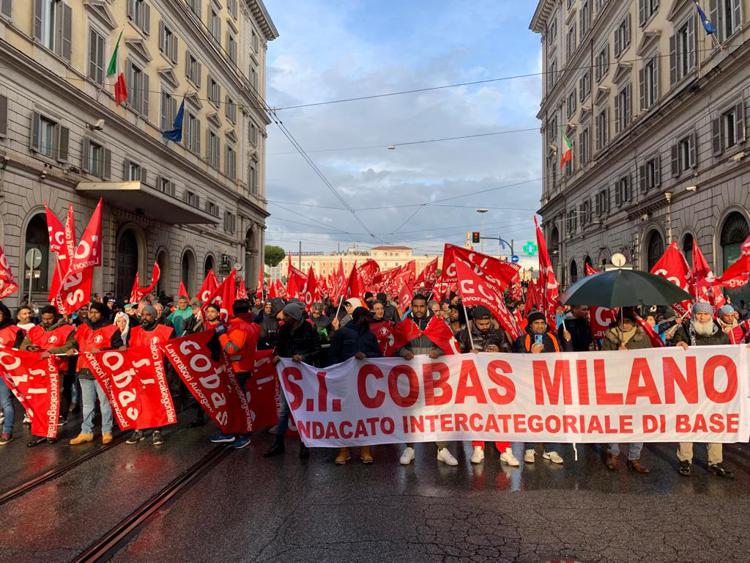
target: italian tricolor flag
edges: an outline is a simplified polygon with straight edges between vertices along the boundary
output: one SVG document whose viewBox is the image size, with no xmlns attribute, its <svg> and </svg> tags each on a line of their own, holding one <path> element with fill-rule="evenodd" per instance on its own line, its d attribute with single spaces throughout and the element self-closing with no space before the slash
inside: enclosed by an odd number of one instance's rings
<svg viewBox="0 0 750 563">
<path fill-rule="evenodd" d="M 117 105 L 120 105 L 127 101 L 128 97 L 128 91 L 126 85 L 124 74 L 122 71 L 118 72 L 118 54 L 123 32 L 121 31 L 116 44 L 115 48 L 108 65 L 107 70 L 107 77 L 110 78 L 117 75 L 114 87 L 115 100 Z"/>
<path fill-rule="evenodd" d="M 573 158 L 572 149 L 572 144 L 570 140 L 567 135 L 563 131 L 562 138 L 562 153 L 560 163 L 560 167 L 562 170 L 567 162 L 572 162 Z"/>
</svg>

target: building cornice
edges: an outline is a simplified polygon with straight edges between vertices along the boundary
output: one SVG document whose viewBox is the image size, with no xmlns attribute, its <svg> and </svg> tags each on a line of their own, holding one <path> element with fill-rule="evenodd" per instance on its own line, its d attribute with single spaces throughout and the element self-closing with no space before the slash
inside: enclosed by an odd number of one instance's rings
<svg viewBox="0 0 750 563">
<path fill-rule="evenodd" d="M 269 213 L 237 191 L 217 181 L 209 174 L 160 141 L 129 122 L 105 105 L 99 102 L 52 71 L 16 48 L 7 41 L 0 41 L 0 59 L 20 73 L 25 74 L 30 80 L 43 83 L 53 94 L 75 105 L 83 112 L 89 112 L 95 115 L 104 117 L 110 127 L 116 128 L 127 135 L 137 138 L 142 148 L 149 153 L 166 160 L 176 161 L 179 166 L 205 185 L 237 202 L 241 201 L 262 217 L 269 217 Z"/>
<path fill-rule="evenodd" d="M 250 9 L 253 16 L 260 27 L 267 41 L 271 41 L 279 37 L 279 33 L 268 12 L 262 0 L 247 0 L 247 4 Z"/>
<path fill-rule="evenodd" d="M 530 30 L 536 33 L 543 33 L 546 28 L 547 21 L 554 9 L 557 0 L 540 0 L 538 4 L 535 12 L 529 25 Z"/>
</svg>

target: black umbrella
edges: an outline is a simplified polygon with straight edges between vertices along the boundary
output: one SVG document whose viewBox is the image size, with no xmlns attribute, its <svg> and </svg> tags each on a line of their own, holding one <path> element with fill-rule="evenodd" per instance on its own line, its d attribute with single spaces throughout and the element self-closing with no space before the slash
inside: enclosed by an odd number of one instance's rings
<svg viewBox="0 0 750 563">
<path fill-rule="evenodd" d="M 645 305 L 671 305 L 678 302 L 692 299 L 691 295 L 672 283 L 661 277 L 646 272 L 623 269 L 616 269 L 582 278 L 561 295 L 560 300 L 563 304 L 574 305 L 592 305 L 612 308 Z"/>
</svg>

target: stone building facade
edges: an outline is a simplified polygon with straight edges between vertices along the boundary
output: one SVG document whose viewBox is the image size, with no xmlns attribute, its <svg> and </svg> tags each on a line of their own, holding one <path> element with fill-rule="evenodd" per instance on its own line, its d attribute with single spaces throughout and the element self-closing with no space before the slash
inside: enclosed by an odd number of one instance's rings
<svg viewBox="0 0 750 563">
<path fill-rule="evenodd" d="M 701 5 L 717 29 L 715 36 L 706 33 L 692 0 L 540 0 L 529 28 L 541 35 L 544 76 L 543 97 L 538 118 L 542 121 L 544 178 L 541 208 L 544 230 L 560 280 L 566 286 L 583 275 L 586 261 L 599 268 L 614 252 L 622 252 L 637 269 L 649 269 L 673 239 L 689 258 L 695 241 L 718 274 L 738 257 L 740 244 L 750 233 L 750 162 L 747 115 L 750 104 L 750 0 L 701 0 Z M 560 169 L 564 133 L 573 145 L 573 162 Z M 748 298 L 747 288 L 734 298 Z"/>
<path fill-rule="evenodd" d="M 34 301 L 44 303 L 55 258 L 49 254 L 44 209 L 45 202 L 63 221 L 69 203 L 75 206 L 79 237 L 100 196 L 103 200 L 103 266 L 96 271 L 93 291 L 128 296 L 136 270 L 147 280 L 155 260 L 162 268 L 159 290 L 173 296 L 182 280 L 193 295 L 209 267 L 225 273 L 239 263 L 250 287 L 254 287 L 262 257 L 266 212 L 264 161 L 267 118 L 264 110 L 266 46 L 279 35 L 261 0 L 0 0 L 0 239 L 18 280 L 24 277 L 23 255 L 31 248 L 39 248 L 43 255 L 40 277 L 33 282 Z M 124 106 L 114 104 L 114 77 L 107 77 L 107 65 L 120 35 L 118 70 L 124 71 L 129 95 Z M 180 143 L 164 141 L 160 132 L 170 128 L 183 98 L 185 102 L 183 137 Z M 13 295 L 6 303 L 17 306 L 22 295 Z M 23 295 L 28 295 L 28 280 L 24 280 Z"/>
</svg>

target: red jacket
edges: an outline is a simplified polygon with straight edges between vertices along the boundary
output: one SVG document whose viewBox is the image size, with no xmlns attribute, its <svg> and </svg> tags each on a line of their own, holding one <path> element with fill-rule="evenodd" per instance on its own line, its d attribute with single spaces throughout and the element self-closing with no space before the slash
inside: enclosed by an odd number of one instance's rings
<svg viewBox="0 0 750 563">
<path fill-rule="evenodd" d="M 223 349 L 232 365 L 232 369 L 237 373 L 245 373 L 252 372 L 254 365 L 254 358 L 260 333 L 260 327 L 256 324 L 247 322 L 236 317 L 229 320 L 227 324 L 227 329 L 225 333 L 220 335 L 219 340 Z"/>
<path fill-rule="evenodd" d="M 16 325 L 12 324 L 0 329 L 0 347 L 5 348 L 10 348 L 14 347 L 18 338 L 18 333 L 22 330 Z"/>
<path fill-rule="evenodd" d="M 86 322 L 79 326 L 75 336 L 79 352 L 84 353 L 96 350 L 104 350 L 113 348 L 112 337 L 118 329 L 116 325 L 112 324 L 108 324 L 96 329 L 92 329 Z M 86 369 L 90 369 L 90 365 L 85 356 L 81 355 L 78 359 L 77 366 L 77 370 Z"/>
<path fill-rule="evenodd" d="M 168 326 L 159 324 L 153 330 L 149 331 L 145 330 L 142 326 L 138 326 L 131 329 L 131 332 L 128 345 L 131 347 L 150 347 L 152 341 L 161 346 L 167 343 L 174 333 L 174 329 Z"/>
</svg>

